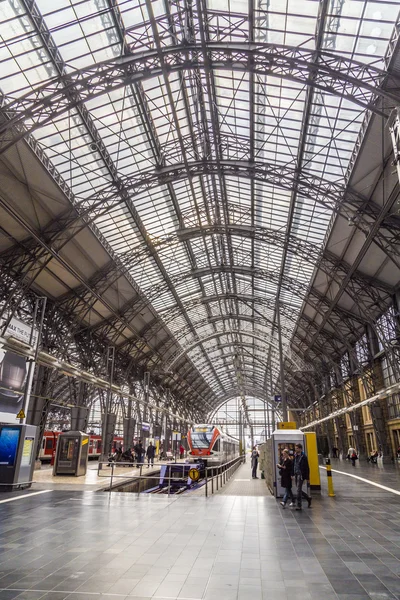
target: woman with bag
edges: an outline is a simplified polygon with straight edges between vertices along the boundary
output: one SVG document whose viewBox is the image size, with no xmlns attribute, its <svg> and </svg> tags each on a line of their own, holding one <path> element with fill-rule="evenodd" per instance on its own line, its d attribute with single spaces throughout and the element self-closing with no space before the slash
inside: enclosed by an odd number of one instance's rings
<svg viewBox="0 0 400 600">
<path fill-rule="evenodd" d="M 348 453 L 347 457 L 351 462 L 353 466 L 355 466 L 355 462 L 358 458 L 356 451 L 354 448 L 350 447 L 348 451 Z"/>
<path fill-rule="evenodd" d="M 292 491 L 293 462 L 290 458 L 289 453 L 287 449 L 284 449 L 282 455 L 282 459 L 281 464 L 276 465 L 280 470 L 281 480 L 281 484 L 285 489 L 285 493 L 282 501 L 281 502 L 282 507 L 285 508 L 288 500 L 290 498 L 292 506 L 294 503 L 294 499 Z"/>
</svg>

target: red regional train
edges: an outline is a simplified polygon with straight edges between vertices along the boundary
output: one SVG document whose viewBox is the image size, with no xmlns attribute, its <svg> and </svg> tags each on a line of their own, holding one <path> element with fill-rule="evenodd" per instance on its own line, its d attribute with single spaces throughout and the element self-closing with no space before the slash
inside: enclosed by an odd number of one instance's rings
<svg viewBox="0 0 400 600">
<path fill-rule="evenodd" d="M 45 431 L 40 451 L 39 458 L 42 462 L 51 461 L 53 453 L 56 449 L 57 441 L 58 437 L 61 432 L 57 431 Z M 89 441 L 89 458 L 99 458 L 101 454 L 101 435 L 90 434 Z M 123 437 L 114 436 L 114 447 L 121 445 L 123 445 Z"/>
<path fill-rule="evenodd" d="M 239 456 L 239 440 L 224 433 L 214 425 L 206 424 L 194 425 L 188 433 L 188 440 L 189 450 L 188 455 L 190 462 L 195 462 L 200 459 L 208 466 L 216 466 L 227 462 Z"/>
</svg>

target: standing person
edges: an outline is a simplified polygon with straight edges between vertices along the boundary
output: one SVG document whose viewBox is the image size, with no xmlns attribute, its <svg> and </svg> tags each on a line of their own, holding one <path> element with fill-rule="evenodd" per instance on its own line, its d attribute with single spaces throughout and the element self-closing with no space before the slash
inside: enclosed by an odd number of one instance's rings
<svg viewBox="0 0 400 600">
<path fill-rule="evenodd" d="M 336 459 L 337 457 L 338 459 L 338 448 L 335 446 L 333 446 L 332 449 L 332 455 L 333 455 L 332 457 Z"/>
<path fill-rule="evenodd" d="M 153 465 L 154 467 L 155 448 L 152 443 L 153 442 L 150 442 L 147 448 L 146 454 L 148 462 L 148 463 L 147 467 L 149 468 L 151 462 L 152 467 Z"/>
<path fill-rule="evenodd" d="M 183 459 L 184 457 L 185 449 L 182 444 L 181 442 L 179 450 L 180 454 L 180 459 Z"/>
<path fill-rule="evenodd" d="M 286 448 L 285 450 L 283 450 L 281 463 L 276 466 L 280 469 L 281 479 L 281 484 L 285 489 L 285 493 L 281 502 L 282 507 L 285 508 L 288 499 L 290 498 L 293 507 L 294 504 L 294 499 L 292 489 L 293 463 L 289 456 L 289 452 Z"/>
<path fill-rule="evenodd" d="M 142 463 L 142 459 L 144 451 L 143 446 L 141 440 L 139 440 L 139 441 L 135 446 L 134 448 L 136 456 L 137 466 L 138 468 Z"/>
<path fill-rule="evenodd" d="M 295 455 L 293 469 L 294 467 L 294 473 L 297 489 L 297 505 L 296 510 L 302 510 L 302 496 L 307 500 L 309 509 L 311 506 L 312 498 L 305 492 L 303 490 L 303 483 L 309 481 L 309 466 L 308 459 L 303 450 L 302 444 L 299 443 L 295 445 Z"/>
<path fill-rule="evenodd" d="M 356 451 L 353 447 L 349 447 L 347 457 L 351 462 L 353 467 L 354 465 L 355 467 L 355 462 L 358 458 Z"/>
<path fill-rule="evenodd" d="M 251 459 L 252 473 L 252 477 L 253 479 L 257 479 L 257 473 L 258 461 L 259 453 L 256 445 L 255 445 L 252 450 Z"/>
</svg>

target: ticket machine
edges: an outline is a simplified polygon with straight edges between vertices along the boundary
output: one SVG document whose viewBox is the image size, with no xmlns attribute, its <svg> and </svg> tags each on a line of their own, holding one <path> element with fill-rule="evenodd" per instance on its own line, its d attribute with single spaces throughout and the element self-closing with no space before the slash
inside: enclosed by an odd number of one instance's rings
<svg viewBox="0 0 400 600">
<path fill-rule="evenodd" d="M 87 470 L 89 443 L 89 435 L 79 431 L 62 432 L 58 437 L 56 454 L 53 471 L 53 475 L 65 475 L 80 476 L 85 475 Z"/>
<path fill-rule="evenodd" d="M 273 485 L 273 489 L 275 497 L 283 497 L 285 491 L 281 484 L 281 477 L 279 473 L 279 469 L 275 466 L 281 462 L 282 453 L 284 449 L 288 449 L 291 456 L 294 455 L 295 444 L 299 443 L 302 444 L 304 451 L 307 451 L 305 444 L 305 437 L 303 432 L 297 429 L 287 429 L 283 428 L 275 430 L 272 434 L 272 461 L 274 480 Z"/>
<path fill-rule="evenodd" d="M 27 488 L 31 486 L 35 460 L 35 455 L 37 428 L 31 425 L 20 424 L 0 423 L 0 491 L 10 491 L 20 488 Z"/>
</svg>

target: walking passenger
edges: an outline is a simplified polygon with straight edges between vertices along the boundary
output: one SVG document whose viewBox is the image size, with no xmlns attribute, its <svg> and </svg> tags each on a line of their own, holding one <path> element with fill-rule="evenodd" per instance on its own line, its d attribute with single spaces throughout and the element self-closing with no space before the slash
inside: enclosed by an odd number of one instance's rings
<svg viewBox="0 0 400 600">
<path fill-rule="evenodd" d="M 141 441 L 139 441 L 134 447 L 135 452 L 136 456 L 137 467 L 141 466 L 144 452 L 143 446 Z"/>
<path fill-rule="evenodd" d="M 276 465 L 280 469 L 281 479 L 281 484 L 285 489 L 285 493 L 282 500 L 281 504 L 284 509 L 289 498 L 290 498 L 292 507 L 294 504 L 294 499 L 292 489 L 293 463 L 289 456 L 289 452 L 286 448 L 284 451 L 283 449 L 281 464 Z"/>
<path fill-rule="evenodd" d="M 312 498 L 305 492 L 303 490 L 303 483 L 309 481 L 309 466 L 308 459 L 303 450 L 302 444 L 299 443 L 295 445 L 294 473 L 297 489 L 297 505 L 296 510 L 302 510 L 302 499 L 303 497 L 307 500 L 309 509 L 311 506 Z"/>
<path fill-rule="evenodd" d="M 180 451 L 180 459 L 183 459 L 184 457 L 185 448 L 184 448 L 182 444 L 180 444 L 179 453 Z"/>
<path fill-rule="evenodd" d="M 351 462 L 353 467 L 355 466 L 355 462 L 358 458 L 356 451 L 354 448 L 350 447 L 348 451 L 347 457 Z"/>
<path fill-rule="evenodd" d="M 251 460 L 252 472 L 252 477 L 253 479 L 257 479 L 257 473 L 258 461 L 259 453 L 256 445 L 255 445 L 252 450 Z"/>
<path fill-rule="evenodd" d="M 153 465 L 154 467 L 155 448 L 152 443 L 153 442 L 150 442 L 147 448 L 146 454 L 147 456 L 148 463 L 147 467 L 149 468 L 151 462 L 152 467 Z"/>
</svg>

